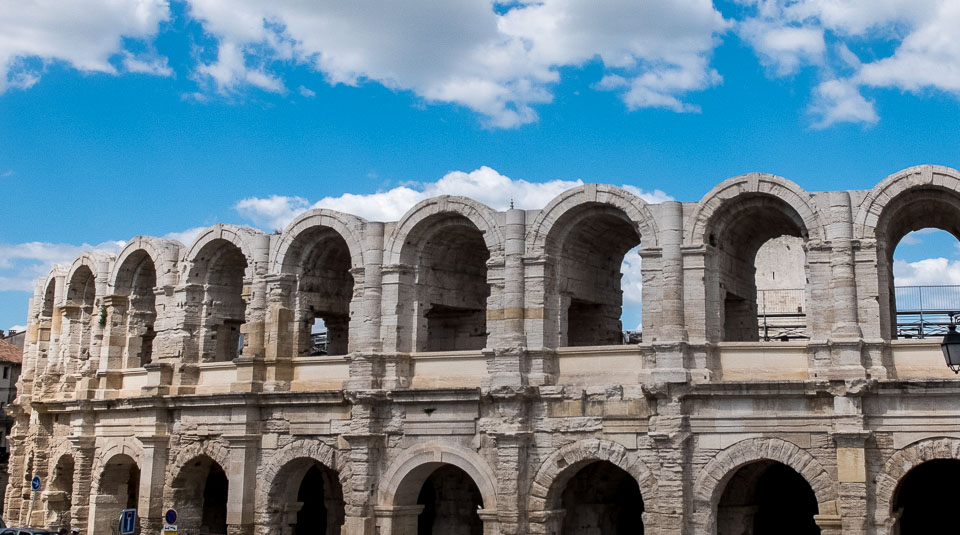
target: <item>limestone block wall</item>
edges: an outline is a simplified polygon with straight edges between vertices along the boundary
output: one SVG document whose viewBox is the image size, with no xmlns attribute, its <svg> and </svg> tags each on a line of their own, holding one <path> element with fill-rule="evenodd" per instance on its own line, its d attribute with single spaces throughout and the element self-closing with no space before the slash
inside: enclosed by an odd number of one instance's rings
<svg viewBox="0 0 960 535">
<path fill-rule="evenodd" d="M 780 517 L 818 533 L 896 534 L 913 513 L 899 489 L 913 468 L 936 460 L 960 459 L 960 415 L 954 410 L 960 385 L 941 363 L 938 342 L 893 341 L 892 251 L 906 232 L 929 225 L 960 235 L 960 172 L 924 165 L 893 174 L 871 191 L 809 193 L 783 177 L 756 173 L 725 180 L 697 202 L 650 204 L 622 189 L 592 183 L 564 192 L 542 209 L 498 212 L 466 197 L 428 198 L 396 222 L 372 222 L 331 210 L 308 211 L 277 235 L 218 223 L 189 244 L 137 236 L 116 256 L 88 252 L 39 281 L 30 304 L 23 370 L 18 382 L 5 521 L 106 533 L 123 507 L 137 507 L 142 533 L 160 531 L 164 509 L 178 508 L 183 533 L 342 533 L 587 534 L 617 529 L 659 534 L 761 533 Z M 758 338 L 757 291 L 777 267 L 756 259 L 764 244 L 785 236 L 803 253 L 777 263 L 802 262 L 787 283 L 803 288 L 810 340 L 762 343 Z M 643 344 L 624 345 L 620 333 L 622 256 L 639 244 L 643 276 Z M 329 355 L 309 355 L 311 327 L 321 319 L 329 331 Z M 786 489 L 790 509 L 767 499 L 770 488 Z"/>
</svg>

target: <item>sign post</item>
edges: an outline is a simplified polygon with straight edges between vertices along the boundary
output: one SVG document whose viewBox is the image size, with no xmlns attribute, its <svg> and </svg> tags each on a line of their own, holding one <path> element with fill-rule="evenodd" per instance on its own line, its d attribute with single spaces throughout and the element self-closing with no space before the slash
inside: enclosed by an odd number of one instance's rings
<svg viewBox="0 0 960 535">
<path fill-rule="evenodd" d="M 162 532 L 162 535 L 178 535 L 178 527 L 176 523 L 178 516 L 176 510 L 171 508 L 167 510 L 164 516 L 164 524 Z"/>
<path fill-rule="evenodd" d="M 122 512 L 120 522 L 120 535 L 133 535 L 136 530 L 136 509 L 130 508 L 132 509 L 124 509 Z"/>
</svg>

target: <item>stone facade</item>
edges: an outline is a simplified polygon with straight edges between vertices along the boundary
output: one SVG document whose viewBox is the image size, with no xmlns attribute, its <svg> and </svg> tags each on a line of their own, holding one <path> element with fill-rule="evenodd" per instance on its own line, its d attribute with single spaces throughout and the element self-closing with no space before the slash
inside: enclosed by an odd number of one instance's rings
<svg viewBox="0 0 960 535">
<path fill-rule="evenodd" d="M 802 533 L 893 534 L 914 514 L 900 484 L 925 463 L 960 459 L 960 384 L 943 364 L 937 340 L 894 340 L 892 250 L 907 232 L 932 225 L 960 235 L 960 172 L 924 165 L 891 175 L 871 190 L 809 193 L 784 178 L 755 173 L 725 180 L 699 202 L 650 204 L 617 187 L 589 184 L 564 192 L 542 209 L 498 212 L 462 196 L 424 200 L 397 222 L 373 222 L 330 210 L 310 210 L 277 235 L 229 225 L 211 226 L 190 245 L 151 237 L 136 237 L 116 256 L 89 252 L 38 281 L 31 307 L 15 417 L 5 519 L 8 523 L 81 527 L 84 533 L 109 533 L 125 507 L 138 507 L 142 533 L 159 533 L 164 509 L 178 509 L 180 533 L 410 535 L 417 533 L 474 534 L 751 534 L 785 521 Z M 756 261 L 761 245 L 779 236 L 793 236 L 802 248 L 809 341 L 759 342 Z M 643 275 L 643 344 L 622 346 L 620 266 L 624 254 L 639 244 Z M 312 327 L 320 319 L 329 331 L 328 355 L 309 357 Z M 41 489 L 30 490 L 31 477 L 40 477 Z"/>
</svg>

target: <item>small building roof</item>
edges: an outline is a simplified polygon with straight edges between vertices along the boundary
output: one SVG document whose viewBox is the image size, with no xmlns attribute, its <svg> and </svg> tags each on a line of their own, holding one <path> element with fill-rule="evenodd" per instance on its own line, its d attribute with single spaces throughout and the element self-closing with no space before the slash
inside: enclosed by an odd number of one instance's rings
<svg viewBox="0 0 960 535">
<path fill-rule="evenodd" d="M 22 349 L 4 340 L 0 339 L 0 362 L 6 362 L 18 364 L 22 364 Z"/>
</svg>

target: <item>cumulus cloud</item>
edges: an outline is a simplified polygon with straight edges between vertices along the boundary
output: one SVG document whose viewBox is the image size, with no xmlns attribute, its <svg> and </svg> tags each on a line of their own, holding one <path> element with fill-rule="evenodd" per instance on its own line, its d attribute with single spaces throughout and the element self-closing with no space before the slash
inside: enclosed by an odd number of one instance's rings
<svg viewBox="0 0 960 535">
<path fill-rule="evenodd" d="M 939 257 L 925 259 L 913 262 L 908 262 L 901 260 L 894 260 L 894 271 L 895 285 L 900 286 L 952 285 L 960 285 L 960 260 L 949 260 L 945 258 Z"/>
<path fill-rule="evenodd" d="M 819 84 L 814 91 L 813 101 L 811 105 L 811 112 L 819 119 L 814 122 L 813 127 L 819 129 L 826 128 L 835 124 L 844 122 L 854 123 L 874 124 L 880 120 L 873 103 L 862 96 L 857 87 L 848 80 L 829 80 Z"/>
<path fill-rule="evenodd" d="M 71 264 L 83 251 L 103 251 L 113 253 L 118 253 L 126 243 L 122 241 L 109 241 L 94 245 L 86 243 L 79 245 L 43 242 L 30 242 L 15 244 L 0 244 L 0 291 L 21 291 L 32 292 L 35 279 L 46 276 L 55 264 Z"/>
<path fill-rule="evenodd" d="M 454 195 L 465 196 L 485 204 L 497 210 L 506 210 L 512 201 L 516 208 L 527 209 L 541 209 L 562 191 L 582 185 L 582 181 L 555 180 L 536 183 L 504 176 L 491 168 L 484 166 L 471 172 L 451 171 L 438 180 L 413 186 L 399 186 L 391 189 L 370 194 L 345 194 L 334 197 L 325 197 L 311 204 L 305 198 L 274 195 L 266 198 L 251 197 L 240 201 L 234 206 L 237 211 L 258 226 L 271 230 L 284 227 L 300 213 L 310 208 L 326 208 L 356 215 L 373 221 L 395 221 L 400 219 L 405 212 L 424 199 L 444 195 Z M 673 199 L 661 190 L 648 192 L 631 185 L 623 185 L 624 188 L 650 203 L 657 203 Z"/>
<path fill-rule="evenodd" d="M 130 1 L 98 0 L 75 2 L 56 0 L 37 0 L 32 2 L 13 1 L 0 3 L 0 93 L 10 88 L 27 89 L 38 81 L 46 64 L 52 61 L 62 61 L 81 71 L 116 74 L 118 70 L 110 61 L 113 56 L 124 52 L 123 38 L 144 40 L 151 39 L 157 33 L 159 22 L 169 19 L 169 6 L 165 0 L 134 0 Z M 144 64 L 143 59 L 127 58 L 122 63 L 124 68 L 132 71 L 168 75 L 163 63 Z"/>
<path fill-rule="evenodd" d="M 853 0 L 842 2 L 831 0 L 739 0 L 753 9 L 753 14 L 737 22 L 737 31 L 755 50 L 763 63 L 769 66 L 774 76 L 789 76 L 806 66 L 816 66 L 823 81 L 814 88 L 810 110 L 816 118 L 813 128 L 824 128 L 842 122 L 873 124 L 879 120 L 874 104 L 862 96 L 862 88 L 890 88 L 913 92 L 934 89 L 960 96 L 960 41 L 949 37 L 960 22 L 960 3 L 948 0 Z M 864 57 L 858 57 L 847 44 L 856 44 Z M 884 50 L 889 42 L 894 45 L 892 54 Z M 833 45 L 827 47 L 827 35 Z"/>
<path fill-rule="evenodd" d="M 197 74 L 213 81 L 219 92 L 229 92 L 250 85 L 269 91 L 284 91 L 282 79 L 270 72 L 272 64 L 303 64 L 320 71 L 331 84 L 358 85 L 372 80 L 392 89 L 411 91 L 426 101 L 459 104 L 483 115 L 488 126 L 509 128 L 537 120 L 533 105 L 551 101 L 551 85 L 559 80 L 559 68 L 600 60 L 608 73 L 626 81 L 626 85 L 602 87 L 621 90 L 628 107 L 664 107 L 680 111 L 693 109 L 679 100 L 683 94 L 718 83 L 719 75 L 707 65 L 718 36 L 728 25 L 709 0 L 656 0 L 649 2 L 615 0 L 599 4 L 585 0 L 546 0 L 538 2 L 492 3 L 487 0 L 444 2 L 416 0 L 401 3 L 368 1 L 327 3 L 191 0 L 189 12 L 217 42 L 217 59 L 201 65 Z"/>
</svg>

